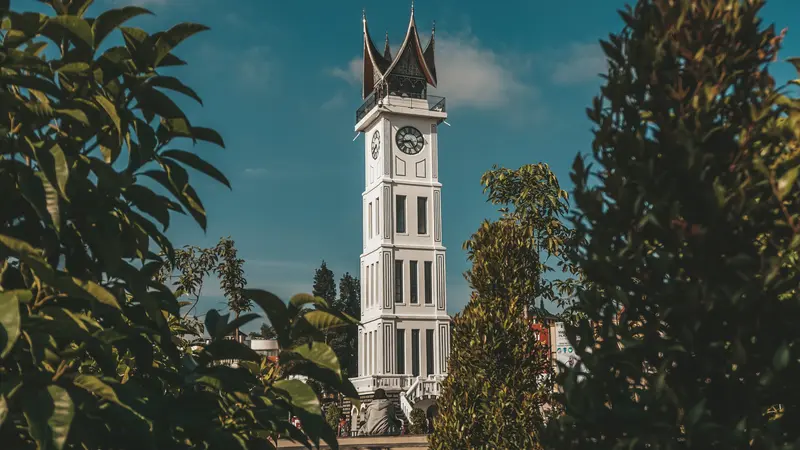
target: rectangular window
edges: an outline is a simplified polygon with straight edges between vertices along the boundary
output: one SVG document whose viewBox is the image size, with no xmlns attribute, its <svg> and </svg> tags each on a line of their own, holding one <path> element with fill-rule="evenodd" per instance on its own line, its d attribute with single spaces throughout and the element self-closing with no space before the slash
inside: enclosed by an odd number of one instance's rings
<svg viewBox="0 0 800 450">
<path fill-rule="evenodd" d="M 412 339 L 411 343 L 412 349 L 412 376 L 420 376 L 420 334 L 418 329 L 414 329 L 412 332 Z"/>
<path fill-rule="evenodd" d="M 373 235 L 373 225 L 372 221 L 373 213 L 373 206 L 371 202 L 368 205 L 368 218 L 367 216 L 368 224 L 368 236 L 370 239 Z"/>
<path fill-rule="evenodd" d="M 403 260 L 395 260 L 395 287 L 394 291 L 395 295 L 395 303 L 403 303 Z"/>
<path fill-rule="evenodd" d="M 427 197 L 417 197 L 417 210 L 418 230 L 418 234 L 423 235 L 427 234 Z"/>
<path fill-rule="evenodd" d="M 419 304 L 418 293 L 418 261 L 410 261 L 410 303 L 415 304 Z"/>
<path fill-rule="evenodd" d="M 366 296 L 366 301 L 367 307 L 371 307 L 371 293 L 370 286 L 371 270 L 371 266 L 367 265 L 365 269 L 366 281 L 366 288 L 365 292 Z"/>
<path fill-rule="evenodd" d="M 425 304 L 432 304 L 432 262 L 428 261 L 424 261 L 424 300 Z"/>
<path fill-rule="evenodd" d="M 375 232 L 377 236 L 381 236 L 380 225 L 380 209 L 379 204 L 380 206 L 379 198 L 375 198 Z"/>
<path fill-rule="evenodd" d="M 396 373 L 401 375 L 405 373 L 405 334 L 403 329 L 396 329 Z"/>
<path fill-rule="evenodd" d="M 406 233 L 406 196 L 402 195 L 396 195 L 396 233 Z"/>
<path fill-rule="evenodd" d="M 428 329 L 426 332 L 426 364 L 427 368 L 426 374 L 430 375 L 434 373 L 434 330 Z"/>
</svg>

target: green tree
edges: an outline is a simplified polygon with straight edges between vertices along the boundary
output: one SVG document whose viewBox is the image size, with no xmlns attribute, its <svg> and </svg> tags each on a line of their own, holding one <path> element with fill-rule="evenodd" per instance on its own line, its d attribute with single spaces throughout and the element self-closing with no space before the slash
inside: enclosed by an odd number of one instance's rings
<svg viewBox="0 0 800 450">
<path fill-rule="evenodd" d="M 338 329 L 335 336 L 331 340 L 330 344 L 338 356 L 340 363 L 345 374 L 350 377 L 355 376 L 358 372 L 358 325 L 355 323 L 344 328 Z M 357 321 L 360 316 L 360 281 L 346 272 L 340 280 L 339 287 L 339 298 L 333 305 L 333 309 L 341 313 L 343 313 Z"/>
<path fill-rule="evenodd" d="M 327 266 L 326 262 L 323 259 L 320 268 L 316 269 L 313 282 L 312 295 L 325 299 L 329 305 L 333 305 L 337 298 L 336 284 L 334 274 Z"/>
<path fill-rule="evenodd" d="M 424 411 L 420 409 L 414 408 L 411 413 L 411 417 L 410 418 L 412 423 L 409 426 L 408 430 L 410 434 L 420 435 L 421 434 L 426 434 L 428 431 L 427 426 L 427 419 L 426 415 Z"/>
<path fill-rule="evenodd" d="M 153 34 L 123 24 L 150 11 L 134 6 L 100 12 L 97 17 L 85 17 L 91 0 L 46 0 L 55 15 L 10 11 L 8 0 L 0 1 L 0 320 L 0 440 L 4 448 L 139 449 L 271 448 L 265 438 L 285 435 L 313 446 L 321 439 L 335 444 L 335 435 L 322 418 L 318 399 L 308 386 L 288 376 L 303 375 L 323 381 L 350 396 L 358 395 L 341 373 L 334 351 L 317 339 L 330 328 L 346 326 L 349 320 L 312 296 L 296 296 L 287 304 L 265 291 L 242 291 L 242 296 L 266 312 L 282 344 L 281 367 L 273 366 L 245 346 L 224 337 L 256 317 L 247 313 L 232 321 L 212 309 L 202 325 L 212 342 L 191 346 L 181 338 L 199 324 L 182 321 L 175 293 L 154 277 L 164 262 L 158 251 L 174 262 L 173 244 L 163 235 L 173 212 L 190 214 L 203 229 L 207 223 L 203 204 L 190 183 L 189 167 L 229 186 L 223 174 L 192 152 L 177 149 L 200 140 L 223 147 L 223 139 L 211 129 L 193 125 L 170 95 L 179 93 L 199 101 L 197 94 L 175 77 L 163 74 L 165 68 L 186 64 L 172 52 L 183 41 L 208 28 L 187 22 Z M 290 415 L 300 416 L 307 426 L 302 434 L 288 423 Z M 308 336 L 318 341 L 293 347 L 293 336 Z M 219 363 L 232 358 L 240 362 L 237 369 Z M 300 307 L 306 311 L 299 320 L 289 321 Z M 107 40 L 121 32 L 120 46 Z"/>
<path fill-rule="evenodd" d="M 464 311 L 455 317 L 448 372 L 438 404 L 439 412 L 430 441 L 432 449 L 493 448 L 540 448 L 536 426 L 551 417 L 553 382 L 550 349 L 537 341 L 528 312 L 537 311 L 535 299 L 559 301 L 558 284 L 544 278 L 551 269 L 548 259 L 552 258 L 568 272 L 574 270 L 565 260 L 567 245 L 571 244 L 571 231 L 560 221 L 567 208 L 567 194 L 560 189 L 556 178 L 545 164 L 523 166 L 517 170 L 494 168 L 481 178 L 490 201 L 501 206 L 501 217 L 494 222 L 484 221 L 472 238 L 463 245 L 473 266 L 465 275 L 474 292 Z"/>
<path fill-rule="evenodd" d="M 576 306 L 588 319 L 567 330 L 584 367 L 567 371 L 560 377 L 566 414 L 547 429 L 549 449 L 798 449 L 800 349 L 797 248 L 800 243 L 800 191 L 797 184 L 800 156 L 800 101 L 770 76 L 771 63 L 776 60 L 784 35 L 760 20 L 763 0 L 642 0 L 620 12 L 625 27 L 602 44 L 609 66 L 604 85 L 587 113 L 595 127 L 592 147 L 597 169 L 576 157 L 573 174 L 577 212 L 574 221 L 582 243 L 573 256 L 589 283 Z M 797 70 L 800 60 L 791 59 Z"/>
</svg>

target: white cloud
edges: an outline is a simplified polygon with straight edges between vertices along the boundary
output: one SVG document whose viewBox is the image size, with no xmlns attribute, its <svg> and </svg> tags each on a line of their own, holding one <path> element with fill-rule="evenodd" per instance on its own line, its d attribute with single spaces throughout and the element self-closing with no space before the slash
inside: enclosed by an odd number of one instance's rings
<svg viewBox="0 0 800 450">
<path fill-rule="evenodd" d="M 599 43 L 572 43 L 566 51 L 566 56 L 562 59 L 557 61 L 554 66 L 551 77 L 553 83 L 563 85 L 579 84 L 599 79 L 598 74 L 607 72 L 607 62 Z"/>
<path fill-rule="evenodd" d="M 355 85 L 360 84 L 362 75 L 362 59 L 357 57 L 353 59 L 347 64 L 346 68 L 333 68 L 328 70 L 329 75 L 343 80 L 351 84 Z"/>
<path fill-rule="evenodd" d="M 332 110 L 340 108 L 347 104 L 344 94 L 342 92 L 338 92 L 328 100 L 319 107 L 323 110 Z"/>
<path fill-rule="evenodd" d="M 506 106 L 519 99 L 535 97 L 537 92 L 533 86 L 527 85 L 521 80 L 522 72 L 527 68 L 527 58 L 523 55 L 512 53 L 500 53 L 485 47 L 470 31 L 458 34 L 438 33 L 436 39 L 436 64 L 439 89 L 431 89 L 431 95 L 447 96 L 448 108 L 495 109 Z M 356 57 L 345 66 L 328 70 L 328 74 L 354 85 L 361 82 L 361 58 Z M 422 42 L 426 45 L 429 36 L 421 36 Z"/>
<path fill-rule="evenodd" d="M 254 90 L 261 91 L 271 85 L 270 81 L 275 78 L 275 61 L 268 48 L 261 46 L 253 46 L 238 52 L 234 52 L 214 45 L 205 45 L 199 51 L 199 60 L 206 61 L 216 61 L 216 63 L 210 66 L 214 76 L 220 76 L 221 72 L 232 73 L 235 79 L 234 87 L 241 89 L 247 89 L 251 94 Z"/>
</svg>

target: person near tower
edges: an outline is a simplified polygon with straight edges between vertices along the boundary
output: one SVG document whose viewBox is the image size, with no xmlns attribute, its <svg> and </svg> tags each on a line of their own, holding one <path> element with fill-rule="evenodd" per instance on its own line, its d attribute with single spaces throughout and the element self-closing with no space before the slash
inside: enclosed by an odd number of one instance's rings
<svg viewBox="0 0 800 450">
<path fill-rule="evenodd" d="M 365 416 L 365 420 L 362 433 L 368 435 L 398 435 L 401 424 L 401 421 L 397 419 L 394 404 L 387 398 L 384 390 L 379 388 L 375 391 L 373 400 L 366 409 Z"/>
</svg>

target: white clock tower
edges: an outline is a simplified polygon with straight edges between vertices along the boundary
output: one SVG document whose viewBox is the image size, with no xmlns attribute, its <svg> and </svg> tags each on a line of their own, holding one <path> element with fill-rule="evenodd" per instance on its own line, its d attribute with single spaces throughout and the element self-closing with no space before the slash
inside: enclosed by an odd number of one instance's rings
<svg viewBox="0 0 800 450">
<path fill-rule="evenodd" d="M 447 117 L 444 98 L 428 96 L 428 85 L 436 87 L 437 80 L 434 59 L 434 31 L 426 47 L 422 47 L 416 25 L 412 5 L 410 22 L 404 39 L 396 55 L 392 56 L 387 37 L 384 52 L 378 52 L 368 32 L 366 17 L 363 18 L 363 104 L 356 113 L 356 130 L 364 134 L 365 188 L 363 195 L 363 251 L 361 255 L 361 322 L 358 345 L 358 377 L 351 379 L 366 406 L 377 388 L 383 388 L 390 399 L 398 401 L 407 419 L 413 407 L 435 416 L 435 402 L 445 375 L 450 351 L 450 320 L 446 306 L 446 250 L 442 243 L 441 189 L 438 167 L 438 127 Z"/>
</svg>

